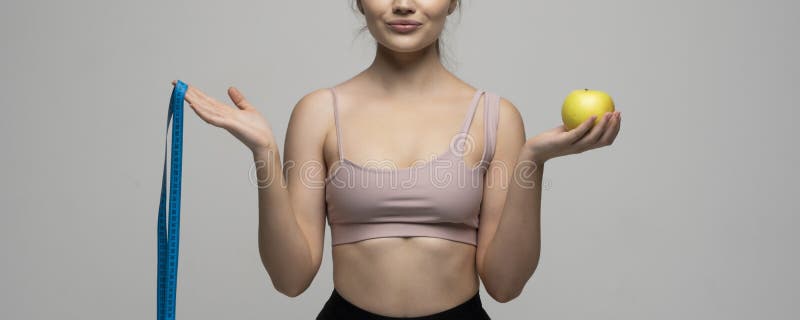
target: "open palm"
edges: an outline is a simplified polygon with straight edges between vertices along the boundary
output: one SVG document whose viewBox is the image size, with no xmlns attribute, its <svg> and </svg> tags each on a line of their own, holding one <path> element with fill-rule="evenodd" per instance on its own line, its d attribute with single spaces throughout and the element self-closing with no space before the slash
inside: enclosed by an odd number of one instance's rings
<svg viewBox="0 0 800 320">
<path fill-rule="evenodd" d="M 595 116 L 588 119 L 577 127 L 570 130 L 566 130 L 565 126 L 561 125 L 541 133 L 528 140 L 525 145 L 535 156 L 537 161 L 545 161 L 557 157 L 572 154 L 578 154 L 588 150 L 611 145 L 615 139 L 620 129 L 621 123 L 621 116 L 619 111 L 605 113 L 600 121 L 594 126 Z"/>
<path fill-rule="evenodd" d="M 268 149 L 274 145 L 272 130 L 266 119 L 245 98 L 235 87 L 229 87 L 228 92 L 229 96 L 237 108 L 222 103 L 204 93 L 193 86 L 187 85 L 185 99 L 202 120 L 210 124 L 227 130 L 254 152 Z M 176 81 L 171 81 L 174 86 Z"/>
</svg>

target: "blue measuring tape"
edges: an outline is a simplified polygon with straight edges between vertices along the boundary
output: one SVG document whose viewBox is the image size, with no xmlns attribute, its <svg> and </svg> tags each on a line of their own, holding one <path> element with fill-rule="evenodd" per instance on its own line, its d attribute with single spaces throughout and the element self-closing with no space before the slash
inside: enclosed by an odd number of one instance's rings
<svg viewBox="0 0 800 320">
<path fill-rule="evenodd" d="M 166 208 L 166 190 L 167 158 L 169 154 L 165 138 L 165 155 L 157 226 L 158 232 L 157 309 L 157 320 L 170 320 L 175 319 L 176 292 L 178 259 L 181 182 L 182 152 L 182 134 L 184 97 L 188 86 L 178 79 L 173 89 L 168 110 L 167 123 L 167 138 L 169 134 L 170 121 L 174 117 L 172 125 L 171 163 L 169 191 L 169 221 L 167 221 Z"/>
</svg>

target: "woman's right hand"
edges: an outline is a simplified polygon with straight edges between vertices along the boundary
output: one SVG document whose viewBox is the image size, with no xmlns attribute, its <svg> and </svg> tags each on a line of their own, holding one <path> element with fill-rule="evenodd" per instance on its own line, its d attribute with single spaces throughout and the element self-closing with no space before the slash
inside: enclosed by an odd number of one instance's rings
<svg viewBox="0 0 800 320">
<path fill-rule="evenodd" d="M 233 102 L 238 108 L 234 108 L 210 97 L 196 88 L 187 84 L 185 99 L 200 118 L 212 125 L 225 129 L 247 146 L 254 153 L 270 150 L 275 145 L 271 127 L 264 117 L 245 98 L 235 87 L 228 87 L 228 94 Z M 173 87 L 178 81 L 172 80 Z"/>
</svg>

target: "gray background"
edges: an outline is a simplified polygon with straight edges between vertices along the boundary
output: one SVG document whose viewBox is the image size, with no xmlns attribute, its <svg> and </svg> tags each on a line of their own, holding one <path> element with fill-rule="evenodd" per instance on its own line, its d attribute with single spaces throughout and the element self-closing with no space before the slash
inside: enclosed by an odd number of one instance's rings
<svg viewBox="0 0 800 320">
<path fill-rule="evenodd" d="M 624 118 L 623 128 L 613 146 L 552 160 L 545 166 L 541 263 L 520 297 L 503 305 L 495 301 L 481 288 L 484 305 L 494 319 L 798 319 L 797 192 L 797 144 L 798 26 L 796 1 L 465 1 L 461 14 L 448 25 L 444 38 L 452 70 L 471 85 L 495 91 L 515 103 L 524 116 L 528 137 L 560 123 L 560 105 L 568 91 L 586 87 L 610 92 Z M 166 115 L 172 79 L 182 79 L 227 102 L 226 86 L 235 85 L 265 114 L 282 144 L 292 106 L 307 92 L 339 83 L 369 65 L 375 52 L 368 32 L 355 36 L 361 21 L 349 8 L 349 0 L 332 1 L 3 1 L 0 7 L 2 105 L 0 187 L 0 319 L 155 319 L 156 302 L 156 218 L 164 152 Z M 295 299 L 274 291 L 257 252 L 257 191 L 250 181 L 251 153 L 229 133 L 204 122 L 186 106 L 177 317 L 181 319 L 313 319 L 332 290 L 329 228 L 326 232 L 325 261 L 311 288 Z"/>
</svg>

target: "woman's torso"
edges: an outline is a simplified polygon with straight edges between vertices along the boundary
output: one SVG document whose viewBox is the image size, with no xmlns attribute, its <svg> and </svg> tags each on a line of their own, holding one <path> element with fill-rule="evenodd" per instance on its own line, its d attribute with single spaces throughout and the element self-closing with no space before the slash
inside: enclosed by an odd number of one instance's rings
<svg viewBox="0 0 800 320">
<path fill-rule="evenodd" d="M 349 244 L 333 246 L 334 286 L 344 298 L 365 310 L 384 315 L 398 317 L 412 317 L 433 314 L 460 304 L 470 298 L 478 291 L 479 281 L 475 266 L 476 247 L 470 245 L 432 237 L 412 237 L 408 238 L 376 238 Z"/>
<path fill-rule="evenodd" d="M 381 237 L 333 246 L 334 286 L 345 299 L 368 311 L 389 316 L 410 317 L 435 313 L 457 305 L 472 297 L 479 289 L 479 280 L 476 269 L 476 245 L 434 237 Z M 471 98 L 476 89 L 465 84 L 437 98 L 409 97 L 393 99 L 372 95 L 358 83 L 337 85 L 339 119 L 343 136 L 343 149 L 347 159 L 360 165 L 374 161 L 388 161 L 398 168 L 408 167 L 410 163 L 432 158 L 446 148 L 466 113 Z M 475 145 L 462 156 L 466 166 L 478 166 L 483 152 L 483 115 L 479 106 L 467 131 L 474 139 Z M 334 164 L 339 160 L 336 127 L 331 125 L 324 146 L 324 154 L 330 175 L 335 169 Z M 424 150 L 424 156 L 411 156 L 404 150 Z M 485 97 L 479 99 L 481 106 Z"/>
</svg>

